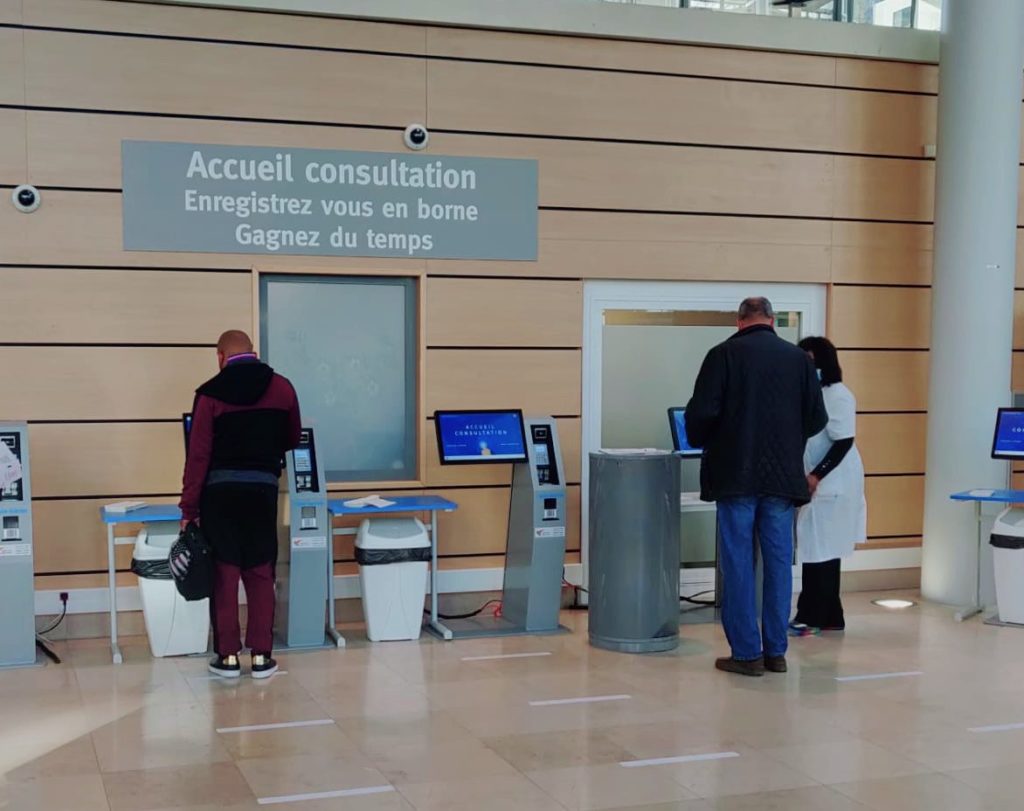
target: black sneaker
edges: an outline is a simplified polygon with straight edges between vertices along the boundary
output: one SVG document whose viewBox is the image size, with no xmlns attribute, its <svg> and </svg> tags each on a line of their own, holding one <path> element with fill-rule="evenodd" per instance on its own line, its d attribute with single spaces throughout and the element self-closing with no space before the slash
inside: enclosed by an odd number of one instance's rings
<svg viewBox="0 0 1024 811">
<path fill-rule="evenodd" d="M 766 670 L 773 673 L 788 673 L 788 666 L 786 658 L 784 655 L 778 656 L 770 656 L 766 655 L 764 658 L 764 665 Z"/>
<path fill-rule="evenodd" d="M 225 678 L 233 679 L 241 677 L 241 666 L 237 655 L 229 655 L 227 656 L 219 656 L 212 660 L 208 665 L 208 670 L 215 675 Z"/>
<path fill-rule="evenodd" d="M 278 663 L 268 654 L 253 654 L 252 659 L 251 674 L 254 679 L 265 679 L 274 675 L 278 670 Z"/>
</svg>

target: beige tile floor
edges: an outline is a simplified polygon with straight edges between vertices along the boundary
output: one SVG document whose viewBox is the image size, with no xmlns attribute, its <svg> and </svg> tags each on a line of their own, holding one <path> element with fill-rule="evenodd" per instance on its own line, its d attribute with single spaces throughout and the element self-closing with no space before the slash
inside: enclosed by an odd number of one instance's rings
<svg viewBox="0 0 1024 811">
<path fill-rule="evenodd" d="M 869 594 L 848 597 L 849 630 L 845 636 L 794 640 L 790 674 L 751 681 L 713 671 L 713 658 L 725 648 L 717 626 L 684 626 L 681 648 L 670 654 L 629 657 L 588 647 L 585 613 L 564 616 L 575 633 L 559 637 L 369 645 L 351 628 L 348 649 L 281 656 L 284 673 L 264 683 L 209 679 L 202 659 L 151 660 L 143 638 L 128 639 L 125 665 L 111 666 L 103 639 L 59 644 L 64 666 L 0 673 L 0 810 L 13 811 L 240 811 L 264 807 L 353 811 L 537 811 L 640 809 L 644 811 L 743 811 L 963 810 L 1024 809 L 1024 728 L 974 733 L 971 728 L 1024 723 L 1024 630 L 985 627 L 979 620 L 957 625 L 945 607 L 925 604 L 899 613 L 871 606 Z M 615 701 L 534 706 L 531 702 L 602 696 L 629 696 Z M 224 728 L 302 721 L 324 723 L 267 730 L 228 731 Z M 836 677 L 910 671 L 921 675 L 839 682 Z M 549 656 L 463 661 L 475 657 L 533 652 Z M 676 761 L 630 768 L 621 764 L 650 758 Z M 293 802 L 261 806 L 259 800 L 291 797 Z M 729 758 L 693 759 L 728 752 Z"/>
</svg>

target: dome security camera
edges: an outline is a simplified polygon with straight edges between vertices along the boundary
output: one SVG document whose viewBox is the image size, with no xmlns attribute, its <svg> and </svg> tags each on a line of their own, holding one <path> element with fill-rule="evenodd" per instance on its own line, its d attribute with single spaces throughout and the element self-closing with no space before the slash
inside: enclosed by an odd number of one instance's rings
<svg viewBox="0 0 1024 811">
<path fill-rule="evenodd" d="M 14 189 L 11 196 L 12 202 L 16 209 L 23 213 L 31 213 L 35 211 L 40 207 L 42 199 L 41 194 L 38 189 L 31 185 L 24 184 L 19 186 Z"/>
<path fill-rule="evenodd" d="M 409 149 L 417 151 L 425 149 L 429 143 L 430 135 L 426 126 L 419 124 L 411 124 L 404 130 L 404 140 L 405 144 Z"/>
</svg>

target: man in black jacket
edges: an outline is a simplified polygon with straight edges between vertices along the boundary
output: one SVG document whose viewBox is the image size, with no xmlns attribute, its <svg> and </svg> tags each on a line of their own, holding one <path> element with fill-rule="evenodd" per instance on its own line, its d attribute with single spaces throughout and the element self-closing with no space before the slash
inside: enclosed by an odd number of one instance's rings
<svg viewBox="0 0 1024 811">
<path fill-rule="evenodd" d="M 702 500 L 717 502 L 723 584 L 722 621 L 733 654 L 716 662 L 717 669 L 752 676 L 786 671 L 787 627 L 792 597 L 793 527 L 795 508 L 811 500 L 803 465 L 805 442 L 825 427 L 828 419 L 814 365 L 804 352 L 775 334 L 772 304 L 766 298 L 751 298 L 739 305 L 737 333 L 707 353 L 685 413 L 687 435 L 692 445 L 703 448 L 701 475 Z M 764 568 L 764 587 L 761 631 L 756 617 L 755 572 L 755 545 L 759 541 Z"/>
</svg>

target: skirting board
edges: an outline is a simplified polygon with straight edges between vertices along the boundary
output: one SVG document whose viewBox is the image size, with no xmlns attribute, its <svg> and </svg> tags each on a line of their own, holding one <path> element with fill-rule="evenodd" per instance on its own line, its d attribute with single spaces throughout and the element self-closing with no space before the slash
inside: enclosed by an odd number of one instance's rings
<svg viewBox="0 0 1024 811">
<path fill-rule="evenodd" d="M 501 591 L 504 569 L 497 567 L 476 569 L 442 570 L 439 575 L 439 593 L 445 594 Z M 862 572 L 878 570 L 919 568 L 921 561 L 921 550 L 917 548 L 902 549 L 868 550 L 859 551 L 842 566 L 846 572 Z M 69 589 L 68 613 L 73 614 L 86 614 L 109 611 L 109 597 L 107 588 Z M 680 572 L 680 585 L 684 593 L 691 594 L 715 587 L 714 569 L 687 569 Z M 36 590 L 35 595 L 35 612 L 37 616 L 53 616 L 61 613 L 60 590 Z M 336 599 L 355 599 L 361 596 L 358 575 L 345 575 L 335 577 Z M 138 588 L 134 586 L 123 586 L 118 589 L 118 611 L 141 611 L 141 604 Z M 583 565 L 576 563 L 565 566 L 565 577 L 572 585 L 582 585 Z M 794 588 L 800 588 L 800 567 L 794 567 Z"/>
<path fill-rule="evenodd" d="M 439 574 L 439 593 L 444 594 L 502 591 L 504 568 L 493 567 L 476 569 L 442 570 Z M 86 614 L 107 612 L 109 608 L 109 593 L 107 588 L 68 589 L 68 614 Z M 35 595 L 35 615 L 40 616 L 53 616 L 61 613 L 60 590 L 36 590 Z M 142 609 L 138 586 L 122 586 L 117 589 L 118 613 L 138 611 Z M 357 575 L 335 576 L 336 599 L 356 599 L 361 596 L 359 579 Z M 565 565 L 565 577 L 573 585 L 581 585 L 582 565 L 577 563 Z M 244 590 L 240 596 L 241 602 L 245 603 Z"/>
</svg>

